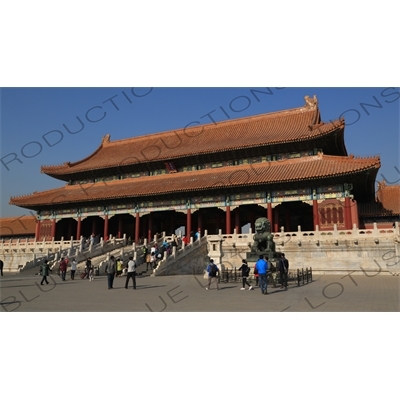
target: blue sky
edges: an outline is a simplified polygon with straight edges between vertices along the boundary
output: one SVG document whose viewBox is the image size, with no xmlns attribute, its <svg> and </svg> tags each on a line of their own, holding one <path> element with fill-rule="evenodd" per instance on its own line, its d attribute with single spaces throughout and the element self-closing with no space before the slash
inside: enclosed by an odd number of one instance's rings
<svg viewBox="0 0 400 400">
<path fill-rule="evenodd" d="M 1 217 L 28 214 L 30 210 L 8 205 L 10 197 L 22 195 L 63 186 L 63 182 L 40 173 L 41 165 L 55 165 L 69 161 L 77 161 L 90 155 L 99 145 L 103 135 L 110 133 L 113 140 L 148 134 L 183 127 L 193 121 L 204 123 L 236 118 L 302 106 L 306 95 L 317 95 L 322 117 L 325 121 L 336 119 L 343 115 L 346 121 L 345 140 L 348 152 L 358 156 L 380 155 L 382 166 L 378 174 L 378 180 L 386 178 L 389 183 L 400 183 L 399 142 L 399 89 L 391 87 L 353 88 L 277 88 L 273 87 L 245 88 L 149 88 L 139 87 L 111 88 L 2 88 L 1 93 Z M 257 99 L 250 89 L 256 89 L 265 93 L 257 93 Z"/>
</svg>

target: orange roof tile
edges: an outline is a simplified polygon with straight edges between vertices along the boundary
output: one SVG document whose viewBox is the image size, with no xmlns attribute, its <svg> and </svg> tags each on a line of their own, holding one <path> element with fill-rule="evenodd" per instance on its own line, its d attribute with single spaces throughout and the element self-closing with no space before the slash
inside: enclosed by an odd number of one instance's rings
<svg viewBox="0 0 400 400">
<path fill-rule="evenodd" d="M 4 237 L 19 236 L 29 236 L 35 234 L 36 224 L 36 218 L 31 215 L 29 216 L 19 216 L 3 218 L 0 218 L 0 236 Z"/>
<path fill-rule="evenodd" d="M 120 198 L 135 198 L 146 196 L 191 192 L 202 190 L 222 188 L 230 188 L 282 182 L 292 182 L 350 175 L 369 170 L 377 170 L 380 166 L 380 157 L 356 158 L 352 156 L 331 156 L 320 154 L 313 156 L 286 160 L 217 168 L 194 171 L 126 179 L 78 185 L 69 185 L 56 189 L 24 196 L 11 198 L 10 204 L 26 207 L 73 203 Z"/>
<path fill-rule="evenodd" d="M 189 156 L 256 147 L 302 141 L 321 137 L 344 128 L 344 121 L 340 120 L 327 123 L 321 123 L 319 110 L 315 99 L 315 103 L 306 98 L 306 105 L 298 108 L 204 125 L 192 125 L 186 128 L 169 131 L 110 142 L 110 135 L 104 136 L 100 146 L 94 153 L 84 159 L 77 162 L 67 162 L 63 164 L 54 166 L 42 166 L 41 171 L 52 176 L 73 174 L 90 170 L 97 170 L 152 161 L 168 161 Z"/>
<path fill-rule="evenodd" d="M 400 185 L 387 185 L 385 181 L 380 181 L 382 182 L 378 182 L 377 199 L 382 205 L 385 209 L 390 211 L 396 214 L 400 214 Z"/>
</svg>

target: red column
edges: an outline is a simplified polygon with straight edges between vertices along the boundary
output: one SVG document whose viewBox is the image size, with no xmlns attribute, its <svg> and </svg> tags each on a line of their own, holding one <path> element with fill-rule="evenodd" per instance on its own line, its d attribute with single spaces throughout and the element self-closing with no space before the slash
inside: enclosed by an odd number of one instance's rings
<svg viewBox="0 0 400 400">
<path fill-rule="evenodd" d="M 117 237 L 120 239 L 122 236 L 123 224 L 122 224 L 123 222 L 122 215 L 119 215 L 118 218 L 118 232 Z"/>
<path fill-rule="evenodd" d="M 314 230 L 316 230 L 316 229 L 317 224 L 320 229 L 319 211 L 318 206 L 318 202 L 315 198 L 313 201 L 313 220 Z"/>
<path fill-rule="evenodd" d="M 52 220 L 51 235 L 51 239 L 54 238 L 55 238 L 56 232 L 56 219 L 54 219 Z"/>
<path fill-rule="evenodd" d="M 351 210 L 350 199 L 349 197 L 345 197 L 345 229 L 351 229 L 352 225 L 351 218 Z"/>
<path fill-rule="evenodd" d="M 273 220 L 272 205 L 269 201 L 267 204 L 267 219 L 269 220 L 271 228 L 272 230 L 273 224 Z"/>
<path fill-rule="evenodd" d="M 230 206 L 226 206 L 226 234 L 231 234 L 231 213 Z"/>
<path fill-rule="evenodd" d="M 136 212 L 135 219 L 135 234 L 134 239 L 136 244 L 139 244 L 139 237 L 140 225 L 140 221 L 139 212 Z"/>
<path fill-rule="evenodd" d="M 108 240 L 108 216 L 106 213 L 104 223 L 104 233 L 103 238 L 104 240 Z"/>
<path fill-rule="evenodd" d="M 239 234 L 241 233 L 241 229 L 240 216 L 239 207 L 237 207 L 235 211 L 235 225 L 236 233 Z"/>
<path fill-rule="evenodd" d="M 81 217 L 78 217 L 77 225 L 76 240 L 80 240 L 81 232 Z"/>
<path fill-rule="evenodd" d="M 38 220 L 36 222 L 35 236 L 35 240 L 38 241 L 40 236 L 40 232 L 41 222 L 42 221 Z"/>
<path fill-rule="evenodd" d="M 351 203 L 351 212 L 352 224 L 356 224 L 356 228 L 358 229 L 359 228 L 359 224 L 358 207 L 357 202 L 356 200 L 352 200 Z"/>
<path fill-rule="evenodd" d="M 187 209 L 187 213 L 186 230 L 186 235 L 189 239 L 190 238 L 190 234 L 192 230 L 191 223 L 191 208 Z"/>
<path fill-rule="evenodd" d="M 148 217 L 148 242 L 151 242 L 152 240 L 152 235 L 153 217 L 151 213 L 150 213 Z"/>
</svg>

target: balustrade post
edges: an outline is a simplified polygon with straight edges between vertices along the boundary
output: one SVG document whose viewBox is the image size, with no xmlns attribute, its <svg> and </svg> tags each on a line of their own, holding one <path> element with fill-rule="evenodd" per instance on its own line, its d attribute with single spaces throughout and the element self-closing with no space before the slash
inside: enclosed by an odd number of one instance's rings
<svg viewBox="0 0 400 400">
<path fill-rule="evenodd" d="M 375 243 L 379 243 L 379 237 L 378 239 L 379 234 L 378 227 L 377 229 L 377 224 L 375 221 L 373 224 L 373 235 Z"/>
</svg>

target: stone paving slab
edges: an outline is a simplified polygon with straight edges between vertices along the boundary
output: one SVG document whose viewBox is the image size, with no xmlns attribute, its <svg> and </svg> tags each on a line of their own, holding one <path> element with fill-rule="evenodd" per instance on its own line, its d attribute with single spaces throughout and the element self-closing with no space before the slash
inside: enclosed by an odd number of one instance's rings
<svg viewBox="0 0 400 400">
<path fill-rule="evenodd" d="M 50 285 L 40 286 L 41 276 L 6 275 L 0 278 L 1 306 L 0 311 L 7 312 L 120 312 L 257 312 L 398 312 L 400 308 L 400 277 L 381 275 L 346 275 L 313 275 L 313 282 L 303 285 L 290 284 L 287 291 L 269 286 L 267 296 L 262 295 L 258 287 L 250 291 L 241 291 L 239 282 L 220 283 L 220 290 L 215 290 L 215 283 L 209 291 L 205 290 L 206 280 L 201 276 L 137 277 L 137 290 L 133 290 L 131 281 L 129 289 L 124 288 L 125 278 L 115 278 L 113 289 L 108 290 L 106 276 L 99 276 L 93 281 L 77 279 L 62 282 L 58 275 L 50 275 Z"/>
</svg>

